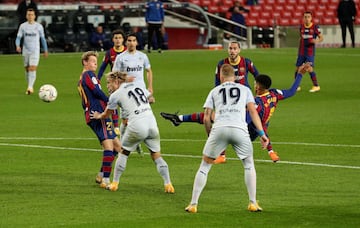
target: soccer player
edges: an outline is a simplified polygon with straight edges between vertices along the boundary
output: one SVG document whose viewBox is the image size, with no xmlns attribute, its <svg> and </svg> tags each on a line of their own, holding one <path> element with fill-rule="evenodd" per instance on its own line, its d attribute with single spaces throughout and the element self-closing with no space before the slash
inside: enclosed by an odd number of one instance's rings
<svg viewBox="0 0 360 228">
<path fill-rule="evenodd" d="M 255 78 L 259 73 L 253 62 L 250 59 L 240 56 L 241 49 L 239 41 L 231 41 L 228 46 L 228 57 L 219 61 L 216 67 L 215 74 L 215 86 L 220 85 L 220 69 L 223 64 L 230 64 L 234 68 L 235 76 L 235 82 L 246 86 L 250 88 L 250 85 L 248 81 L 248 77 L 249 71 Z M 177 113 L 173 114 L 161 112 L 161 116 L 166 119 L 170 120 L 176 126 L 180 125 L 183 122 L 195 122 L 203 124 L 204 113 L 202 111 L 201 113 L 197 112 L 195 113 L 177 116 Z M 219 157 L 216 161 L 216 163 L 222 163 L 226 162 L 225 151 Z"/>
<path fill-rule="evenodd" d="M 29 8 L 26 12 L 26 17 L 27 21 L 21 24 L 18 30 L 16 40 L 15 39 L 16 50 L 18 53 L 22 53 L 25 70 L 25 77 L 28 83 L 26 93 L 28 96 L 34 92 L 34 86 L 36 79 L 36 73 L 37 67 L 39 63 L 40 57 L 40 41 L 43 48 L 45 58 L 48 57 L 48 49 L 45 37 L 44 32 L 43 26 L 39 23 L 35 21 L 36 16 L 34 9 Z M 22 47 L 20 46 L 21 40 L 23 38 L 23 43 Z"/>
<path fill-rule="evenodd" d="M 240 43 L 236 41 L 230 41 L 228 48 L 228 57 L 219 61 L 216 67 L 215 74 L 215 86 L 218 86 L 220 83 L 220 69 L 223 64 L 230 64 L 234 68 L 235 76 L 235 82 L 246 86 L 250 88 L 248 77 L 249 71 L 255 78 L 259 73 L 253 62 L 250 59 L 240 56 L 241 47 L 240 49 Z M 204 113 L 198 113 L 198 112 L 190 114 L 177 116 L 177 115 L 162 112 L 161 114 L 163 118 L 173 121 L 171 122 L 176 126 L 180 125 L 183 122 L 194 122 L 198 123 L 203 124 Z"/>
<path fill-rule="evenodd" d="M 89 51 L 82 54 L 82 60 L 83 70 L 78 83 L 78 90 L 82 100 L 82 106 L 84 110 L 85 118 L 87 124 L 93 131 L 96 135 L 103 148 L 103 155 L 101 168 L 96 177 L 96 183 L 100 184 L 100 187 L 104 188 L 110 184 L 110 176 L 112 168 L 112 163 L 115 157 L 121 149 L 120 140 L 116 137 L 111 118 L 106 118 L 101 120 L 91 119 L 90 116 L 91 111 L 103 112 L 108 102 L 108 98 L 102 90 L 100 82 L 95 73 L 97 69 L 97 60 L 98 56 L 97 52 Z"/>
<path fill-rule="evenodd" d="M 126 46 L 124 46 L 125 34 L 122 30 L 118 29 L 117 29 L 112 32 L 112 40 L 114 44 L 114 46 L 108 50 L 106 52 L 101 65 L 98 72 L 98 77 L 100 81 L 102 77 L 105 70 L 108 65 L 110 65 L 110 69 L 112 70 L 114 63 L 115 60 L 117 56 L 118 55 L 122 53 L 126 50 Z"/>
<path fill-rule="evenodd" d="M 314 24 L 312 20 L 312 14 L 309 10 L 303 13 L 303 24 L 301 24 L 299 29 L 300 35 L 300 39 L 298 51 L 298 55 L 296 63 L 296 69 L 295 76 L 297 75 L 298 69 L 303 63 L 307 62 L 311 62 L 314 68 L 315 52 L 315 45 L 323 41 L 323 36 L 320 29 L 318 25 Z M 317 80 L 317 76 L 315 72 L 312 67 L 312 69 L 309 73 L 313 85 L 309 92 L 316 92 L 320 91 L 320 87 Z M 302 87 L 298 87 L 297 90 L 300 91 Z"/>
<path fill-rule="evenodd" d="M 132 80 L 136 83 L 143 88 L 148 90 L 153 97 L 153 76 L 151 68 L 150 62 L 147 55 L 142 52 L 137 50 L 136 48 L 138 44 L 137 38 L 135 33 L 132 33 L 127 36 L 126 41 L 127 50 L 122 53 L 116 57 L 112 71 L 127 72 L 128 76 L 127 76 L 129 81 Z M 127 122 L 126 118 L 122 118 L 122 122 L 120 126 L 120 134 L 123 136 L 126 128 Z M 137 152 L 141 155 L 143 155 L 143 153 L 140 143 L 137 148 Z M 148 87 L 147 88 L 144 79 L 144 69 L 146 73 Z M 122 111 L 119 115 L 123 115 Z"/>
<path fill-rule="evenodd" d="M 269 76 L 261 74 L 255 78 L 255 90 L 256 94 L 255 101 L 257 110 L 262 123 L 262 126 L 267 137 L 269 138 L 268 131 L 267 131 L 269 124 L 270 117 L 274 114 L 278 101 L 291 97 L 295 95 L 297 89 L 301 82 L 303 74 L 312 70 L 311 63 L 306 63 L 299 67 L 295 80 L 290 88 L 285 90 L 275 89 L 269 89 L 271 85 L 271 79 Z M 253 141 L 259 136 L 254 125 L 251 121 L 250 115 L 247 115 L 246 118 L 248 124 L 248 128 L 250 135 L 251 140 Z M 276 162 L 280 160 L 280 158 L 277 153 L 273 149 L 272 145 L 269 140 L 267 148 L 268 153 L 273 162 Z M 226 161 L 225 153 L 221 153 L 221 155 L 215 160 L 214 164 L 223 163 Z M 173 114 L 165 113 L 167 115 L 172 115 L 173 119 L 169 119 L 175 125 L 176 121 L 181 117 Z"/>
<path fill-rule="evenodd" d="M 126 40 L 126 44 L 127 50 L 122 53 L 116 57 L 112 71 L 128 72 L 128 77 L 134 78 L 134 81 L 146 89 L 146 87 L 151 94 L 153 94 L 153 76 L 150 63 L 148 56 L 144 53 L 137 50 L 136 47 L 138 44 L 136 34 L 132 33 L 127 36 Z M 144 70 L 146 70 L 147 84 L 147 88 L 144 78 Z"/>
<path fill-rule="evenodd" d="M 301 82 L 303 74 L 312 70 L 311 63 L 306 63 L 299 67 L 295 80 L 290 88 L 285 90 L 275 89 L 276 88 L 269 89 L 272 83 L 271 78 L 267 75 L 262 74 L 258 75 L 255 79 L 255 91 L 256 95 L 255 97 L 256 109 L 258 113 L 261 120 L 262 126 L 266 135 L 269 139 L 268 130 L 269 122 L 271 117 L 274 113 L 278 103 L 278 101 L 286 99 L 295 95 L 297 89 Z M 251 120 L 249 115 L 246 115 L 251 141 L 254 141 L 259 135 L 257 130 L 254 124 Z M 269 140 L 267 148 L 268 153 L 273 162 L 279 161 L 280 159 L 277 152 L 273 151 L 273 148 Z"/>
<path fill-rule="evenodd" d="M 247 188 L 249 200 L 248 210 L 252 212 L 262 211 L 262 209 L 258 204 L 256 198 L 256 173 L 253 156 L 253 147 L 248 132 L 246 120 L 246 110 L 247 108 L 254 124 L 259 134 L 261 142 L 263 148 L 266 148 L 269 141 L 265 134 L 258 114 L 256 110 L 254 98 L 250 89 L 235 82 L 235 74 L 232 66 L 228 64 L 221 65 L 220 79 L 221 84 L 210 91 L 206 99 L 204 106 L 204 126 L 209 136 L 203 150 L 203 157 L 199 168 L 196 174 L 193 187 L 191 202 L 185 209 L 188 213 L 196 213 L 199 198 L 206 184 L 208 175 L 214 161 L 229 144 L 233 147 L 238 157 L 243 163 L 245 179 L 245 183 Z M 214 123 L 212 124 L 213 111 L 215 115 Z"/>
<path fill-rule="evenodd" d="M 135 149 L 138 144 L 144 142 L 150 152 L 150 155 L 155 164 L 158 171 L 164 182 L 164 188 L 166 193 L 174 193 L 175 190 L 171 182 L 167 162 L 161 157 L 160 150 L 160 138 L 158 126 L 150 104 L 153 100 L 149 92 L 140 85 L 135 82 L 126 83 L 127 79 L 126 78 L 127 74 L 124 72 L 110 72 L 107 76 L 107 86 L 109 90 L 114 91 L 110 96 L 108 104 L 104 112 L 93 111 L 90 118 L 97 119 L 106 119 L 115 110 L 120 106 L 123 115 L 128 121 L 126 130 L 121 140 L 122 146 L 122 150 L 117 159 L 115 164 L 113 182 L 107 188 L 112 191 L 117 191 L 120 178 L 126 168 L 128 157 L 131 151 Z"/>
</svg>

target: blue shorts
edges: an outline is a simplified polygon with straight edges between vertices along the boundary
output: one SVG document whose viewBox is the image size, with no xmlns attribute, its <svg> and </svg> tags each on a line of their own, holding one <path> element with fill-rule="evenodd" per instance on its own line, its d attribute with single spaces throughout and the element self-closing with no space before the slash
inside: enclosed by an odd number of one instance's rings
<svg viewBox="0 0 360 228">
<path fill-rule="evenodd" d="M 296 62 L 296 66 L 298 67 L 302 65 L 303 63 L 310 62 L 312 63 L 312 67 L 314 67 L 314 56 L 306 56 L 298 55 L 297 61 Z"/>
<path fill-rule="evenodd" d="M 100 142 L 100 143 L 105 140 L 108 139 L 113 139 L 118 136 L 116 134 L 114 131 L 112 120 L 109 118 L 105 119 L 97 120 L 91 120 L 88 124 L 89 127 L 93 130 L 97 137 Z"/>
<path fill-rule="evenodd" d="M 248 125 L 248 129 L 251 141 L 253 141 L 258 137 L 258 133 L 254 124 L 252 123 L 254 122 L 250 122 Z"/>
</svg>

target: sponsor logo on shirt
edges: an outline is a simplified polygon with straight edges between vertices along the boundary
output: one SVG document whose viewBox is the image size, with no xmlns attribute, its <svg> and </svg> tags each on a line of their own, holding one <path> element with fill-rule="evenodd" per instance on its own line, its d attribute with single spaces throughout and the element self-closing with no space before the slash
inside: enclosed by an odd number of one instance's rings
<svg viewBox="0 0 360 228">
<path fill-rule="evenodd" d="M 139 65 L 135 67 L 129 67 L 129 65 L 126 69 L 126 72 L 131 72 L 142 71 L 142 66 Z"/>
</svg>

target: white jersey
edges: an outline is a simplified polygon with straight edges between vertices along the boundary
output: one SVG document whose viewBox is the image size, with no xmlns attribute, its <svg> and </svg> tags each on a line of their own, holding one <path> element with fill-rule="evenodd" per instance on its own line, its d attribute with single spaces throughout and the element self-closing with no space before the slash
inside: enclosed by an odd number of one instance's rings
<svg viewBox="0 0 360 228">
<path fill-rule="evenodd" d="M 128 119 L 128 125 L 137 120 L 143 118 L 147 116 L 153 116 L 153 113 L 151 107 L 147 98 L 150 95 L 148 91 L 140 86 L 136 83 L 132 82 L 133 83 L 124 83 L 114 92 L 110 95 L 107 107 L 111 110 L 115 110 L 119 106 L 121 110 L 121 114 L 122 118 Z"/>
<path fill-rule="evenodd" d="M 226 82 L 214 88 L 210 91 L 203 107 L 208 108 L 215 110 L 215 116 L 214 123 L 212 128 L 223 126 L 235 127 L 243 129 L 247 131 L 246 114 L 246 105 L 249 103 L 255 103 L 254 98 L 250 89 L 249 88 L 238 83 L 230 82 Z"/>
<path fill-rule="evenodd" d="M 112 71 L 118 71 L 125 72 L 129 75 L 127 76 L 131 76 L 135 77 L 135 82 L 142 86 L 146 89 L 146 85 L 144 79 L 144 69 L 150 69 L 151 65 L 147 55 L 139 51 L 135 51 L 135 53 L 129 53 L 127 50 L 116 57 Z"/>
<path fill-rule="evenodd" d="M 39 23 L 35 22 L 31 24 L 27 22 L 25 22 L 20 25 L 17 35 L 17 37 L 23 38 L 23 46 L 22 51 L 23 55 L 29 54 L 32 53 L 36 53 L 40 54 L 40 40 L 41 36 L 44 40 L 45 38 L 43 26 Z"/>
</svg>

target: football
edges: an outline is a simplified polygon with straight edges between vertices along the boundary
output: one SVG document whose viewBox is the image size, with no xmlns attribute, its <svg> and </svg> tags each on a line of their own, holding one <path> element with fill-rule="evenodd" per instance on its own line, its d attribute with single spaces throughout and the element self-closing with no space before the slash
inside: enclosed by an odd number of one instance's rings
<svg viewBox="0 0 360 228">
<path fill-rule="evenodd" d="M 39 92 L 38 94 L 40 99 L 45 102 L 51 102 L 56 100 L 57 96 L 57 92 L 56 88 L 53 85 L 47 84 L 40 86 Z"/>
</svg>

